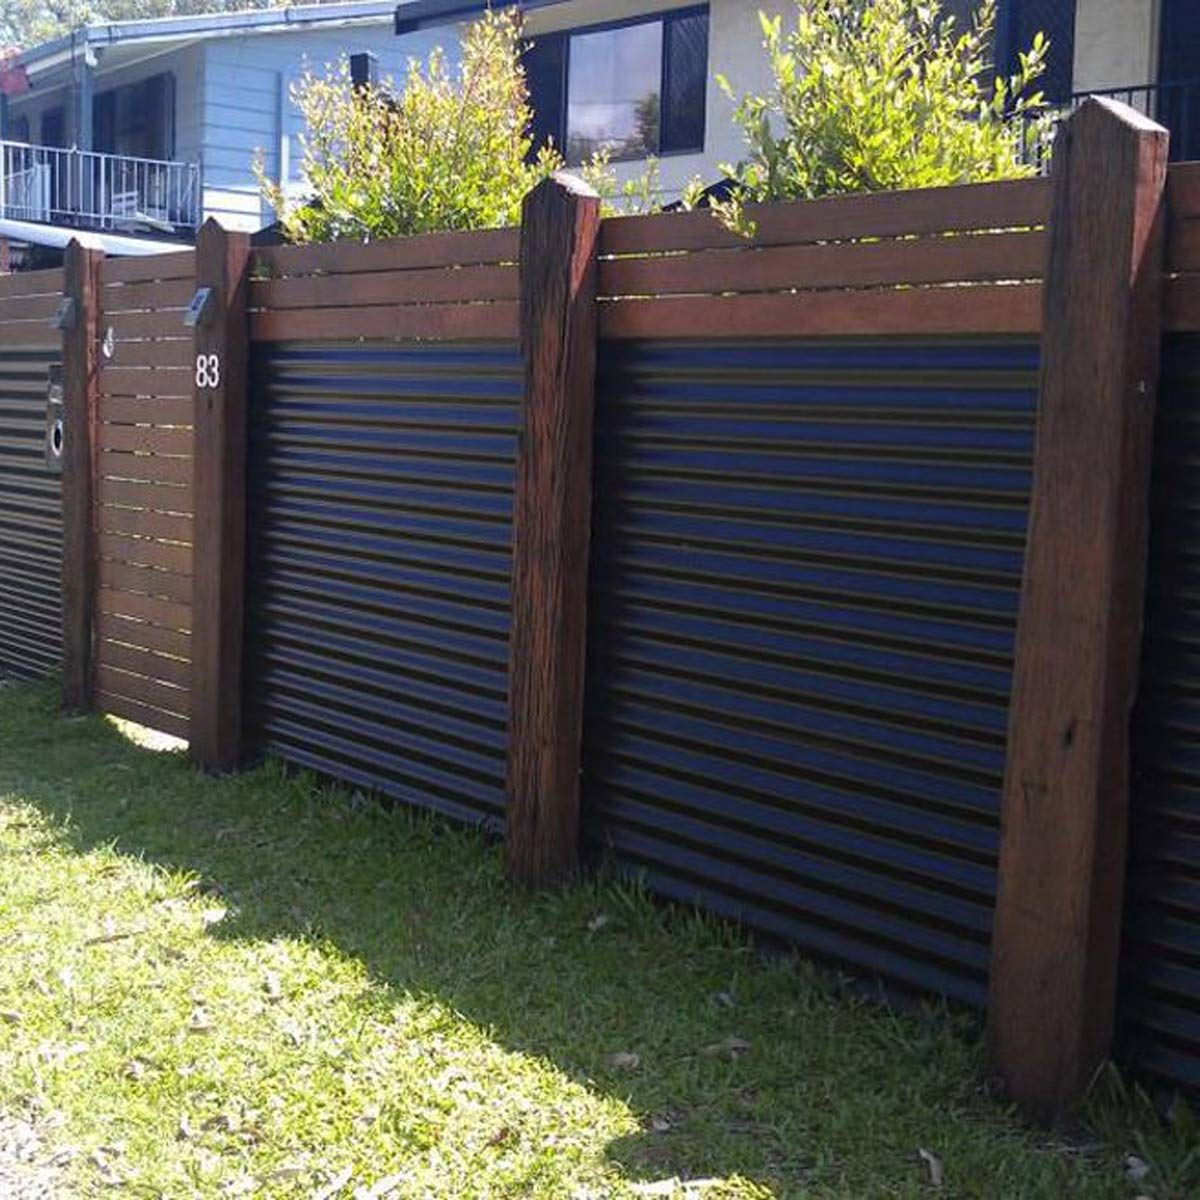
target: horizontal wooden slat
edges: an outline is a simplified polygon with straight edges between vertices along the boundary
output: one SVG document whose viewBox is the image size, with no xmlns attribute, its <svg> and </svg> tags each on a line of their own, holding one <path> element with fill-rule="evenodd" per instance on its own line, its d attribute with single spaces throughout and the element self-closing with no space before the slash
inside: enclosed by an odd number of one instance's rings
<svg viewBox="0 0 1200 1200">
<path fill-rule="evenodd" d="M 192 571 L 193 555 L 191 546 L 165 542 L 115 533 L 101 533 L 98 537 L 98 549 L 101 556 L 119 561 L 159 567 L 180 574 L 190 575 Z"/>
<path fill-rule="evenodd" d="M 1190 275 L 1166 281 L 1165 294 L 1164 328 L 1171 332 L 1193 332 L 1200 331 L 1200 275 Z"/>
<path fill-rule="evenodd" d="M 62 334 L 42 319 L 32 321 L 11 321 L 0 323 L 0 346 L 7 350 L 60 350 L 62 345 Z"/>
<path fill-rule="evenodd" d="M 1200 218 L 1183 221 L 1173 221 L 1169 227 L 1167 251 L 1167 270 L 1173 272 L 1200 272 Z"/>
<path fill-rule="evenodd" d="M 104 424 L 98 426 L 96 433 L 97 445 L 103 450 L 130 452 L 138 456 L 156 456 L 160 455 L 181 456 L 191 455 L 194 441 L 192 430 L 178 427 L 166 428 L 154 426 L 133 426 Z M 148 474 L 144 477 L 153 478 L 153 462 L 148 462 L 142 466 Z"/>
<path fill-rule="evenodd" d="M 752 243 L 727 229 L 710 210 L 609 218 L 601 223 L 600 255 L 607 255 L 746 246 L 787 245 L 828 241 L 1037 226 L 1048 221 L 1050 205 L 1049 180 L 1033 179 L 1005 182 L 833 197 L 813 201 L 747 206 L 747 214 L 758 226 Z"/>
<path fill-rule="evenodd" d="M 509 262 L 516 262 L 519 254 L 519 230 L 515 228 L 428 234 L 369 243 L 343 242 L 297 246 L 266 247 L 255 252 L 252 274 L 278 277 L 317 274 L 338 274 Z"/>
<path fill-rule="evenodd" d="M 56 313 L 63 299 L 59 293 L 39 296 L 16 295 L 0 299 L 0 323 L 15 321 L 37 321 L 47 323 Z"/>
<path fill-rule="evenodd" d="M 191 648 L 190 633 L 168 629 L 107 613 L 100 613 L 97 620 L 97 635 L 102 642 L 119 643 L 185 660 L 190 660 Z"/>
<path fill-rule="evenodd" d="M 173 542 L 191 543 L 194 535 L 194 517 L 166 514 L 149 510 L 120 508 L 101 505 L 96 512 L 100 531 L 160 539 Z"/>
<path fill-rule="evenodd" d="M 812 293 L 793 295 L 705 296 L 607 302 L 600 305 L 599 328 L 601 337 L 630 339 L 813 336 L 851 336 L 1037 333 L 1040 327 L 1041 284 L 993 285 L 985 284 L 971 287 Z"/>
<path fill-rule="evenodd" d="M 102 287 L 100 294 L 101 311 L 107 314 L 144 310 L 183 309 L 189 305 L 195 292 L 194 280 L 187 278 L 131 283 L 114 284 Z"/>
<path fill-rule="evenodd" d="M 599 294 L 604 297 L 693 293 L 750 292 L 791 288 L 803 289 L 1038 278 L 1044 271 L 1047 242 L 1042 232 L 932 238 L 868 243 L 774 247 L 767 249 L 720 250 L 651 258 L 624 258 L 602 261 L 599 271 Z"/>
<path fill-rule="evenodd" d="M 170 251 L 161 255 L 121 258 L 106 258 L 101 266 L 101 283 L 106 284 L 117 282 L 136 282 L 154 280 L 165 280 L 194 277 L 195 265 L 195 253 L 191 249 L 182 251 Z"/>
<path fill-rule="evenodd" d="M 166 656 L 143 648 L 120 644 L 116 642 L 102 642 L 100 652 L 103 662 L 112 668 L 163 681 L 185 689 L 191 686 L 192 664 L 185 659 Z"/>
<path fill-rule="evenodd" d="M 518 336 L 518 305 L 514 302 L 501 301 L 489 304 L 455 305 L 419 305 L 367 308 L 342 308 L 261 312 L 251 316 L 251 338 L 261 341 L 368 338 L 447 340 L 494 339 L 512 340 Z"/>
<path fill-rule="evenodd" d="M 97 591 L 99 612 L 145 622 L 169 630 L 190 632 L 192 619 L 191 607 L 162 599 L 129 592 L 117 591 L 102 587 Z M 137 642 L 133 644 L 149 644 Z"/>
<path fill-rule="evenodd" d="M 61 297 L 64 285 L 64 274 L 60 267 L 38 271 L 20 272 L 0 275 L 0 297 L 27 297 L 51 295 Z"/>
<path fill-rule="evenodd" d="M 174 686 L 160 681 L 114 669 L 102 661 L 96 668 L 96 685 L 99 691 L 106 694 L 125 697 L 165 711 L 186 715 L 190 708 L 190 695 L 188 689 Z"/>
<path fill-rule="evenodd" d="M 193 398 L 155 396 L 149 399 L 140 399 L 102 394 L 98 406 L 99 420 L 104 423 L 164 426 L 192 426 L 194 422 L 194 402 Z M 101 376 L 101 386 L 104 387 L 104 372 Z"/>
<path fill-rule="evenodd" d="M 436 270 L 392 271 L 366 274 L 313 276 L 256 282 L 250 288 L 250 306 L 257 309 L 289 309 L 494 300 L 516 300 L 518 293 L 518 273 L 515 267 L 484 266 Z"/>
<path fill-rule="evenodd" d="M 1200 163 L 1189 162 L 1171 165 L 1168 172 L 1167 195 L 1169 211 L 1173 219 L 1200 218 Z"/>
<path fill-rule="evenodd" d="M 98 471 L 103 477 L 137 480 L 162 483 L 188 484 L 193 480 L 193 459 L 138 455 L 116 451 L 102 451 L 98 456 Z"/>
<path fill-rule="evenodd" d="M 194 362 L 194 341 L 181 327 L 178 337 L 171 340 L 145 341 L 128 340 L 115 342 L 113 358 L 102 362 L 102 371 L 114 367 L 167 367 L 190 368 Z"/>
<path fill-rule="evenodd" d="M 100 586 L 119 591 L 135 592 L 151 596 L 158 596 L 178 604 L 191 605 L 193 593 L 191 577 L 151 568 L 126 564 L 101 558 L 98 568 L 98 578 Z"/>
<path fill-rule="evenodd" d="M 107 314 L 101 314 L 101 329 L 112 327 L 117 342 L 149 338 L 161 338 L 184 339 L 191 343 L 191 331 L 184 326 L 181 311 L 169 310 L 161 312 L 147 312 Z"/>
<path fill-rule="evenodd" d="M 126 697 L 100 692 L 97 696 L 97 707 L 102 711 L 186 741 L 189 736 L 189 721 L 188 717 L 159 710 Z"/>
<path fill-rule="evenodd" d="M 138 366 L 108 366 L 100 371 L 100 386 L 103 393 L 112 396 L 192 397 L 194 389 L 193 372 L 187 367 L 165 367 L 145 368 Z"/>
<path fill-rule="evenodd" d="M 189 485 L 178 486 L 139 481 L 116 480 L 101 476 L 97 484 L 97 494 L 100 504 L 121 505 L 187 515 L 194 514 L 193 486 Z"/>
</svg>

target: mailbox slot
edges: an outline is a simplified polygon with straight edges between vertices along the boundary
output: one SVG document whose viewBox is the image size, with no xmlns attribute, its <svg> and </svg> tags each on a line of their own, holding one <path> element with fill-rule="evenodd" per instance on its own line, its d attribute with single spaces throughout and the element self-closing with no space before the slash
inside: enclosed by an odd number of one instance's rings
<svg viewBox="0 0 1200 1200">
<path fill-rule="evenodd" d="M 62 377 L 62 364 L 51 364 L 48 373 L 46 418 L 45 458 L 48 469 L 55 473 L 61 473 L 62 468 L 65 434 Z"/>
</svg>

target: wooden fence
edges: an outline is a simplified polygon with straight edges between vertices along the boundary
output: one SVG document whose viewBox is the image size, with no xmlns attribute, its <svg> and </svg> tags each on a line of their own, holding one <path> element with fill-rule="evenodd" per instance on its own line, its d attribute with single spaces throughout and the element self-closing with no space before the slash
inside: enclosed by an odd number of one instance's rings
<svg viewBox="0 0 1200 1200">
<path fill-rule="evenodd" d="M 626 808 L 679 844 L 671 895 L 743 899 L 729 908 L 822 954 L 975 1001 L 989 987 L 993 1060 L 1015 1097 L 1038 1115 L 1056 1115 L 1076 1100 L 1112 1042 L 1128 799 L 1128 722 L 1137 676 L 1151 430 L 1161 331 L 1200 330 L 1200 168 L 1166 168 L 1165 134 L 1127 109 L 1097 100 L 1067 123 L 1053 179 L 751 208 L 754 238 L 734 236 L 705 212 L 600 220 L 598 198 L 565 178 L 544 183 L 527 198 L 522 229 L 419 237 L 399 242 L 257 250 L 210 224 L 192 255 L 103 265 L 75 247 L 66 274 L 79 317 L 64 336 L 69 443 L 64 490 L 65 696 L 185 736 L 203 767 L 230 770 L 245 758 L 244 665 L 266 661 L 298 699 L 278 727 L 339 754 L 358 736 L 364 750 L 343 775 L 455 813 L 494 812 L 496 739 L 508 768 L 503 830 L 512 878 L 537 887 L 572 875 L 581 855 L 581 732 L 652 721 L 675 788 L 717 789 L 700 753 L 715 745 L 745 810 L 681 812 L 646 786 Z M 286 650 L 243 649 L 246 597 L 269 566 L 245 555 L 247 528 L 272 516 L 247 509 L 247 463 L 273 481 L 287 471 L 292 524 L 271 534 L 290 575 L 266 607 L 298 603 L 297 564 L 314 563 L 324 589 L 285 633 Z M 271 402 L 251 363 L 264 362 L 301 397 L 278 426 L 303 452 L 247 449 L 247 412 Z M 368 380 L 346 431 L 328 406 L 337 372 L 386 370 L 397 393 L 382 410 Z M 593 513 L 593 414 L 626 422 L 600 478 L 638 502 Z M 520 342 L 521 413 L 508 470 L 505 356 Z M 390 475 L 363 438 L 373 429 L 407 466 Z M 733 625 L 711 624 L 722 590 L 742 598 Z M 1016 589 L 1026 502 L 1031 514 L 1018 619 Z M 457 395 L 451 359 L 418 348 L 464 346 Z M 507 686 L 495 686 L 496 636 L 508 647 Z M 613 768 L 636 776 L 638 750 L 616 749 Z M 783 882 L 764 906 L 752 894 L 767 875 Z M 322 704 L 341 706 L 342 728 L 320 726 Z M 495 578 L 496 547 L 511 551 L 511 576 Z M 753 397 L 743 428 L 733 419 L 740 388 Z M 370 355 L 372 346 L 415 348 L 400 359 Z M 1038 355 L 1036 454 L 1030 426 Z"/>
</svg>

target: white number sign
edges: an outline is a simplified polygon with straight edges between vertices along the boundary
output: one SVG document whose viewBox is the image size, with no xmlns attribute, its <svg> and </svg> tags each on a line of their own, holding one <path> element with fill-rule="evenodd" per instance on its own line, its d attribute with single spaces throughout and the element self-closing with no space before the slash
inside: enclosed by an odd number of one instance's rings
<svg viewBox="0 0 1200 1200">
<path fill-rule="evenodd" d="M 196 356 L 195 377 L 195 386 L 200 389 L 214 389 L 220 386 L 220 357 L 216 354 L 200 354 Z"/>
</svg>

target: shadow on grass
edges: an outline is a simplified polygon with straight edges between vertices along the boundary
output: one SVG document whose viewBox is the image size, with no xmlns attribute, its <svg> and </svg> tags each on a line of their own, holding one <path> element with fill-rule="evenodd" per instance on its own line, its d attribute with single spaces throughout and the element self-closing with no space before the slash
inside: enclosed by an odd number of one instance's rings
<svg viewBox="0 0 1200 1200">
<path fill-rule="evenodd" d="M 374 979 L 400 991 L 431 996 L 477 1025 L 503 1047 L 545 1059 L 592 1090 L 628 1101 L 641 1120 L 641 1133 L 609 1143 L 606 1154 L 632 1179 L 744 1176 L 779 1195 L 918 1196 L 930 1190 L 923 1148 L 939 1157 L 954 1196 L 1127 1196 L 1118 1156 L 1069 1154 L 1023 1130 L 982 1089 L 977 1041 L 968 1019 L 940 1010 L 899 1014 L 865 1002 L 792 958 L 761 956 L 729 927 L 647 902 L 636 890 L 593 879 L 559 896 L 516 894 L 504 884 L 498 848 L 473 835 L 268 767 L 218 781 L 201 776 L 179 755 L 141 750 L 101 718 L 59 718 L 53 688 L 0 689 L 0 792 L 18 793 L 62 826 L 80 851 L 107 844 L 175 870 L 194 872 L 231 910 L 213 936 L 255 940 L 287 935 L 327 941 L 364 964 Z M 387 1003 L 387 992 L 375 992 L 362 1003 Z"/>
</svg>

